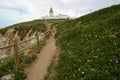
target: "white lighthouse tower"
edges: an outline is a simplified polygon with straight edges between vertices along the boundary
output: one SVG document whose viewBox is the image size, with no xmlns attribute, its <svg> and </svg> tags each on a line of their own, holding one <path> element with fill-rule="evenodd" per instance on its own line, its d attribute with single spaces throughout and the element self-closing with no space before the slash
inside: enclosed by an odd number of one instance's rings
<svg viewBox="0 0 120 80">
<path fill-rule="evenodd" d="M 49 13 L 49 16 L 52 17 L 53 17 L 53 10 L 51 6 Z"/>
</svg>

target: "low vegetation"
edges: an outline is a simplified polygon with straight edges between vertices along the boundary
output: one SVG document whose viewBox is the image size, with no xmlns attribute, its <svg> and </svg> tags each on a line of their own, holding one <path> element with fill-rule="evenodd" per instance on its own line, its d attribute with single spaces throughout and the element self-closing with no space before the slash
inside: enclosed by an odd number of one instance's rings
<svg viewBox="0 0 120 80">
<path fill-rule="evenodd" d="M 15 63 L 13 62 L 15 62 L 14 58 L 11 58 L 7 60 L 0 63 L 0 77 L 10 74 L 14 74 L 14 79 L 17 80 L 23 80 L 27 77 L 26 76 L 24 73 L 24 68 L 35 60 L 37 56 L 34 54 L 30 56 L 25 56 L 22 54 L 20 54 L 19 58 L 20 66 L 20 70 L 16 72 L 15 67 Z"/>
<path fill-rule="evenodd" d="M 120 5 L 114 5 L 114 6 L 103 9 L 100 10 L 90 14 L 86 15 L 74 20 L 70 20 L 58 25 L 56 28 L 57 28 L 57 33 L 55 37 L 56 37 L 57 41 L 57 45 L 62 51 L 62 53 L 60 57 L 59 64 L 57 69 L 57 73 L 55 78 L 50 80 L 120 80 L 120 36 Z"/>
</svg>

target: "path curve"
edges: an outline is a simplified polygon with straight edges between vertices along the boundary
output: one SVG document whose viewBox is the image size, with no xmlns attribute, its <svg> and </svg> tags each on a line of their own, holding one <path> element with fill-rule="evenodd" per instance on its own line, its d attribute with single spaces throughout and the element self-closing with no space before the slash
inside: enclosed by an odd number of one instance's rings
<svg viewBox="0 0 120 80">
<path fill-rule="evenodd" d="M 54 34 L 55 36 L 56 30 L 54 27 L 51 31 L 51 35 L 52 34 L 46 43 L 46 44 L 43 48 L 38 56 L 38 57 L 34 63 L 33 61 L 33 64 L 28 68 L 26 70 L 27 77 L 26 80 L 44 80 L 45 76 L 47 73 L 48 68 L 51 63 L 54 56 L 56 52 L 56 48 Z"/>
</svg>

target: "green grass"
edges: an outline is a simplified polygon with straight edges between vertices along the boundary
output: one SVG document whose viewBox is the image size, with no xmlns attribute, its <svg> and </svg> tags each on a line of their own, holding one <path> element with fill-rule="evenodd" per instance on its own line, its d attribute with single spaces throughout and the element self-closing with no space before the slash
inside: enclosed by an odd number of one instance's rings
<svg viewBox="0 0 120 80">
<path fill-rule="evenodd" d="M 24 72 L 24 68 L 35 60 L 37 56 L 34 54 L 33 55 L 28 57 L 29 56 L 25 56 L 22 54 L 20 54 L 19 59 L 20 65 L 20 67 L 19 71 L 16 71 L 15 68 L 15 62 L 14 57 L 6 60 L 5 61 L 0 63 L 0 77 L 10 74 L 14 74 L 15 75 L 14 78 L 16 80 L 23 80 L 27 77 L 26 76 Z"/>
<path fill-rule="evenodd" d="M 70 20 L 58 25 L 57 28 L 58 31 L 56 35 L 57 41 L 57 46 L 62 50 L 62 54 L 61 54 L 57 71 L 56 79 L 52 79 L 55 80 L 119 80 L 120 78 L 120 21 L 120 5 L 116 5 L 114 6 L 97 11 L 74 20 Z M 76 21 L 77 22 L 80 21 L 81 23 L 80 25 L 76 25 Z"/>
</svg>

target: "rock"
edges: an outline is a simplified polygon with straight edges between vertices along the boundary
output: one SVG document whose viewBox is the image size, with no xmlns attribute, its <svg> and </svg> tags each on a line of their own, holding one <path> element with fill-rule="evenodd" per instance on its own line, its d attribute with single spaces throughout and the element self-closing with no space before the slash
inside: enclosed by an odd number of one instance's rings
<svg viewBox="0 0 120 80">
<path fill-rule="evenodd" d="M 14 74 L 10 74 L 8 75 L 3 76 L 2 75 L 1 80 L 14 80 L 13 76 L 14 78 Z"/>
<path fill-rule="evenodd" d="M 14 31 L 16 31 L 12 28 L 8 29 L 4 36 L 1 38 L 0 39 L 0 45 L 1 47 L 6 46 L 12 44 L 12 43 L 14 36 Z M 11 52 L 12 48 L 10 46 L 9 48 L 3 49 L 2 52 L 3 54 L 7 54 L 7 55 L 11 54 Z"/>
<path fill-rule="evenodd" d="M 38 41 L 36 39 L 32 39 L 30 42 L 30 44 L 33 44 Z M 33 33 L 34 34 L 29 37 L 31 38 L 36 38 L 36 35 L 37 31 L 36 31 Z"/>
<path fill-rule="evenodd" d="M 0 59 L 7 57 L 7 55 L 2 53 L 0 50 Z"/>
<path fill-rule="evenodd" d="M 30 30 L 29 31 L 26 35 L 23 40 L 26 40 L 30 38 L 30 34 L 32 31 L 32 29 Z"/>
<path fill-rule="evenodd" d="M 14 31 L 16 31 L 12 28 L 11 28 L 9 29 L 8 29 L 4 36 L 6 38 L 10 40 L 11 41 L 12 41 L 14 36 Z"/>
<path fill-rule="evenodd" d="M 24 51 L 24 55 L 27 56 L 31 54 L 31 49 L 28 49 Z"/>
</svg>

